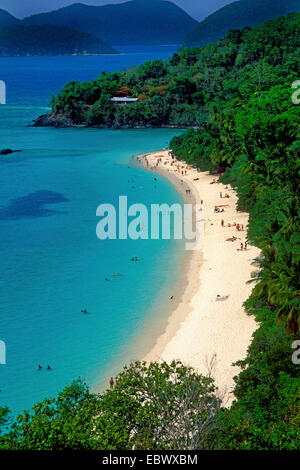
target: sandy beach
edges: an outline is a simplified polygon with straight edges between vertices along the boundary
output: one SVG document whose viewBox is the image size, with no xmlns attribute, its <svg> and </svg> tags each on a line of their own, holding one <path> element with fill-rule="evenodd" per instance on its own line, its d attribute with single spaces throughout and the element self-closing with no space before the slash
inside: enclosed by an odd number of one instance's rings
<svg viewBox="0 0 300 470">
<path fill-rule="evenodd" d="M 159 172 L 170 179 L 184 194 L 187 199 L 202 205 L 205 222 L 204 239 L 200 250 L 187 252 L 187 265 L 184 291 L 180 298 L 176 298 L 176 292 L 169 292 L 173 297 L 174 309 L 168 320 L 166 331 L 158 338 L 154 347 L 143 359 L 148 362 L 163 360 L 169 362 L 175 359 L 181 360 L 184 364 L 192 366 L 200 373 L 213 376 L 224 404 L 229 405 L 233 399 L 234 378 L 239 372 L 239 368 L 231 364 L 245 357 L 253 333 L 257 327 L 254 318 L 247 315 L 242 305 L 250 294 L 253 287 L 246 282 L 251 278 L 251 272 L 255 269 L 251 261 L 258 256 L 259 250 L 255 247 L 248 245 L 245 251 L 245 245 L 247 233 L 248 213 L 237 212 L 237 197 L 235 191 L 231 188 L 216 182 L 218 178 L 206 172 L 200 172 L 170 157 L 168 151 L 160 151 L 154 153 L 138 157 L 140 162 L 151 171 Z M 233 241 L 226 241 L 234 236 Z"/>
</svg>

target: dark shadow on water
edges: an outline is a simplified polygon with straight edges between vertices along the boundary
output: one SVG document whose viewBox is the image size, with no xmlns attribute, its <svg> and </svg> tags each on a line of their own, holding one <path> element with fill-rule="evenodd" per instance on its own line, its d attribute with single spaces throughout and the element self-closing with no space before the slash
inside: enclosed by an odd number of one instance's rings
<svg viewBox="0 0 300 470">
<path fill-rule="evenodd" d="M 59 214 L 65 214 L 66 212 L 48 209 L 44 207 L 45 205 L 63 203 L 69 201 L 62 194 L 46 190 L 41 190 L 29 194 L 23 197 L 12 199 L 10 203 L 7 207 L 0 207 L 0 220 L 15 220 L 25 218 L 47 217 Z"/>
</svg>

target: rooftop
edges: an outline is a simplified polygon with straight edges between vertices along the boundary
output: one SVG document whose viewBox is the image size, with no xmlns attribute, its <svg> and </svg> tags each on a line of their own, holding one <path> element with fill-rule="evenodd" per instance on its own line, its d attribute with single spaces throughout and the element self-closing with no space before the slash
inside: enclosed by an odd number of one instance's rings
<svg viewBox="0 0 300 470">
<path fill-rule="evenodd" d="M 112 100 L 110 101 L 115 102 L 134 102 L 138 101 L 138 98 L 134 98 L 120 97 L 114 97 L 110 99 Z"/>
</svg>

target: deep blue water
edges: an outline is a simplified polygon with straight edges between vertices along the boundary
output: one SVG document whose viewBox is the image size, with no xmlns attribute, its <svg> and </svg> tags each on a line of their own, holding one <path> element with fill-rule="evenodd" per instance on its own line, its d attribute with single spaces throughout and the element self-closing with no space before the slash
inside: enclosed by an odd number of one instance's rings
<svg viewBox="0 0 300 470">
<path fill-rule="evenodd" d="M 0 80 L 5 80 L 7 87 L 7 99 L 10 104 L 25 104 L 38 106 L 43 105 L 48 106 L 51 95 L 56 93 L 67 82 L 72 80 L 85 81 L 93 79 L 100 75 L 103 70 L 108 72 L 124 70 L 137 64 L 141 64 L 147 60 L 153 60 L 158 58 L 165 59 L 172 55 L 176 51 L 176 46 L 150 46 L 140 47 L 128 46 L 117 49 L 123 53 L 119 55 L 85 56 L 31 57 L 7 58 L 0 58 Z"/>
<path fill-rule="evenodd" d="M 159 177 L 156 183 L 152 174 L 133 166 L 131 160 L 132 155 L 165 147 L 174 135 L 180 132 L 175 130 L 135 130 L 55 129 L 26 127 L 27 123 L 45 111 L 49 96 L 70 79 L 87 80 L 96 76 L 102 69 L 117 70 L 156 57 L 166 58 L 171 52 L 170 48 L 156 48 L 151 52 L 148 47 L 144 54 L 141 50 L 120 56 L 28 58 L 12 58 L 0 59 L 0 79 L 7 81 L 8 104 L 0 107 L 0 148 L 11 147 L 23 152 L 0 157 L 0 340 L 5 341 L 7 348 L 7 365 L 0 365 L 0 404 L 9 406 L 13 413 L 19 412 L 45 397 L 52 396 L 73 380 L 80 376 L 92 386 L 102 384 L 126 362 L 140 357 L 141 351 L 149 347 L 162 324 L 163 311 L 156 306 L 163 306 L 170 292 L 170 287 L 178 275 L 184 254 L 183 243 L 172 241 L 99 241 L 96 236 L 96 207 L 102 203 L 117 204 L 119 195 L 128 195 L 129 203 L 167 203 L 182 202 L 181 196 L 167 180 Z M 131 256 L 139 256 L 140 262 L 130 262 Z M 89 313 L 85 316 L 80 310 L 86 307 Z M 41 371 L 36 370 L 39 363 L 44 367 Z M 52 368 L 51 372 L 45 369 L 49 363 Z M 113 272 L 122 274 L 114 279 Z"/>
</svg>

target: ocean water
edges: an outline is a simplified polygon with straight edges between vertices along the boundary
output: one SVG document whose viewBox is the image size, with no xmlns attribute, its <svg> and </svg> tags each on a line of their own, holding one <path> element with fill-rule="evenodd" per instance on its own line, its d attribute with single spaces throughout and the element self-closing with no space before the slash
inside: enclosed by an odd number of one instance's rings
<svg viewBox="0 0 300 470">
<path fill-rule="evenodd" d="M 181 132 L 174 130 L 132 130 L 56 129 L 25 127 L 35 117 L 46 111 L 49 96 L 70 79 L 87 80 L 96 76 L 102 69 L 117 70 L 156 57 L 164 58 L 171 54 L 173 48 L 138 49 L 136 53 L 132 50 L 119 56 L 36 58 L 0 58 L 0 79 L 6 80 L 8 105 L 0 106 L 0 148 L 12 147 L 23 152 L 0 157 L 0 338 L 7 345 L 7 365 L 0 365 L 0 404 L 8 406 L 14 414 L 30 407 L 36 402 L 55 394 L 76 378 L 81 377 L 93 388 L 106 385 L 110 376 L 118 371 L 123 364 L 140 357 L 143 351 L 149 348 L 161 327 L 170 287 L 178 277 L 185 254 L 183 242 L 162 240 L 152 241 L 113 240 L 101 241 L 96 237 L 96 208 L 103 203 L 118 204 L 118 195 L 128 195 L 128 203 L 182 203 L 182 197 L 168 181 L 161 177 L 156 181 L 151 173 L 132 165 L 131 156 L 165 147 L 173 136 Z M 130 262 L 131 256 L 138 256 L 139 262 Z M 81 308 L 87 308 L 88 314 L 81 314 Z M 40 371 L 36 370 L 40 363 L 44 368 Z M 122 275 L 114 278 L 114 271 Z M 48 363 L 53 370 L 46 370 Z"/>
</svg>

